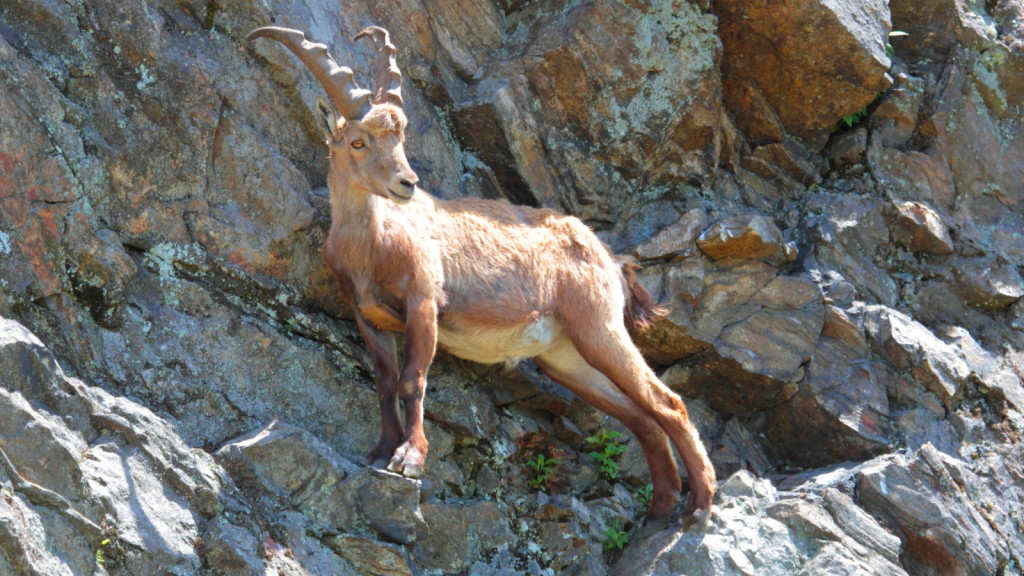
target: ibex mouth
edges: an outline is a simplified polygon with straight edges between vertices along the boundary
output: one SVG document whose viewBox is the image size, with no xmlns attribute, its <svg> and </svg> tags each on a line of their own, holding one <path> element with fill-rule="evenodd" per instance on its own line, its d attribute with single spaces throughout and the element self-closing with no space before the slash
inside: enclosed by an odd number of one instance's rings
<svg viewBox="0 0 1024 576">
<path fill-rule="evenodd" d="M 392 201 L 399 205 L 404 205 L 409 203 L 412 199 L 414 192 L 407 195 L 388 188 L 388 195 Z"/>
</svg>

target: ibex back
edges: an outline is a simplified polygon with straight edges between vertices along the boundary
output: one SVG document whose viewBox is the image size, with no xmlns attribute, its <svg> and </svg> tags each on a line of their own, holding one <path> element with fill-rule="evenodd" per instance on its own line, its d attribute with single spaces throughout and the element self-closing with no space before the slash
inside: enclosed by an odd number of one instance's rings
<svg viewBox="0 0 1024 576">
<path fill-rule="evenodd" d="M 484 363 L 508 363 L 531 357 L 551 378 L 631 429 L 642 447 L 652 474 L 653 496 L 646 518 L 648 535 L 666 525 L 682 487 L 668 441 L 676 446 L 690 477 L 690 511 L 706 522 L 714 494 L 715 474 L 681 399 L 656 377 L 630 339 L 626 322 L 641 329 L 658 313 L 650 297 L 635 280 L 631 265 L 615 257 L 581 221 L 546 210 L 476 199 L 439 200 L 417 191 L 417 176 L 409 165 L 403 149 L 405 122 L 396 52 L 385 30 L 371 26 L 355 37 L 373 39 L 377 57 L 375 93 L 357 87 L 350 69 L 336 65 L 324 45 L 308 42 L 300 31 L 261 27 L 248 37 L 276 39 L 295 54 L 321 82 L 331 101 L 317 97 L 314 116 L 330 147 L 329 185 L 333 223 L 322 253 L 350 303 L 373 360 L 382 416 L 382 435 L 366 461 L 413 478 L 421 475 L 427 450 L 422 408 L 427 373 L 438 342 L 456 356 Z M 406 333 L 406 356 L 399 372 L 393 332 Z M 404 403 L 404 428 L 398 399 Z"/>
</svg>

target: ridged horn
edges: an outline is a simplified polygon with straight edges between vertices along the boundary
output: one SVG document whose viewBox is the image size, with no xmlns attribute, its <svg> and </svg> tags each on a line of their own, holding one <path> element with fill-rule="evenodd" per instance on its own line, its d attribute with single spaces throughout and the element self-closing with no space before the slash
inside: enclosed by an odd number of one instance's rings
<svg viewBox="0 0 1024 576">
<path fill-rule="evenodd" d="M 307 41 L 302 31 L 276 27 L 263 27 L 253 31 L 247 36 L 247 40 L 252 41 L 258 38 L 268 38 L 281 43 L 300 59 L 303 63 L 318 79 L 339 113 L 348 120 L 359 120 L 372 108 L 370 91 L 360 88 L 354 81 L 353 72 L 349 67 L 339 67 L 329 54 L 327 45 Z"/>
<path fill-rule="evenodd" d="M 354 42 L 367 36 L 373 41 L 376 52 L 376 82 L 374 104 L 388 102 L 401 107 L 403 103 L 401 92 L 401 84 L 402 76 L 397 64 L 397 50 L 390 40 L 389 33 L 381 27 L 372 26 L 366 28 L 354 37 Z"/>
</svg>

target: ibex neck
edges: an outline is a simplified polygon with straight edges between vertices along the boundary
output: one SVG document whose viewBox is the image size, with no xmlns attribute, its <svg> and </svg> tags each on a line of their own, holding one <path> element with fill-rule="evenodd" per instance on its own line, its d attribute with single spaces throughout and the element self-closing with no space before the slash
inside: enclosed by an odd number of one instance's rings
<svg viewBox="0 0 1024 576">
<path fill-rule="evenodd" d="M 378 197 L 371 192 L 360 187 L 355 186 L 346 178 L 342 176 L 336 176 L 333 171 L 328 178 L 333 226 L 336 228 L 351 223 L 364 227 L 371 227 L 379 220 Z"/>
</svg>

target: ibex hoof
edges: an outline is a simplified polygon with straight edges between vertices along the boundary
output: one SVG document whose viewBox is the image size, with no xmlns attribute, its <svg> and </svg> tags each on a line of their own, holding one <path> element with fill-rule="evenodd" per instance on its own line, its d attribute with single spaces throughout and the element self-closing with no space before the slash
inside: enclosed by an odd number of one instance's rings
<svg viewBox="0 0 1024 576">
<path fill-rule="evenodd" d="M 688 531 L 692 526 L 696 524 L 699 530 L 704 531 L 709 527 L 711 522 L 712 512 L 710 509 L 697 509 L 690 515 L 683 517 L 683 523 L 684 531 Z"/>
<path fill-rule="evenodd" d="M 398 473 L 410 478 L 419 478 L 422 474 L 424 457 L 420 451 L 413 445 L 407 442 L 398 448 L 391 459 L 387 469 L 392 472 Z"/>
<path fill-rule="evenodd" d="M 692 514 L 697 518 L 697 523 L 700 524 L 700 530 L 707 530 L 711 523 L 711 510 L 710 509 L 706 510 L 698 510 Z"/>
<path fill-rule="evenodd" d="M 643 533 L 643 538 L 649 537 L 669 527 L 669 523 L 668 520 L 649 516 L 645 518 Z"/>
</svg>

